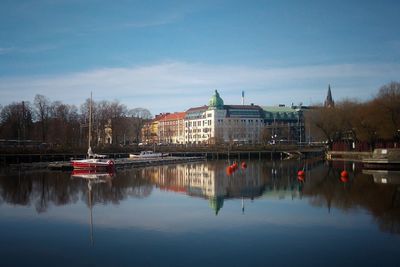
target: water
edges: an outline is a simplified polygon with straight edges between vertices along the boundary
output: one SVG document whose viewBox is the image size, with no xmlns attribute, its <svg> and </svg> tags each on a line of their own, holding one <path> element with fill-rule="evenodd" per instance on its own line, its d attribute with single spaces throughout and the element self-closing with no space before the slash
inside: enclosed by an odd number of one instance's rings
<svg viewBox="0 0 400 267">
<path fill-rule="evenodd" d="M 400 175 L 396 173 L 363 172 L 360 165 L 338 162 L 329 164 L 319 161 L 283 161 L 271 162 L 254 160 L 247 162 L 247 169 L 239 169 L 230 175 L 226 173 L 227 161 L 215 161 L 124 170 L 93 180 L 71 176 L 71 173 L 51 172 L 47 171 L 23 172 L 3 170 L 0 175 L 0 266 L 278 266 L 399 266 L 400 224 Z M 299 169 L 305 169 L 304 182 L 296 176 Z M 348 179 L 340 178 L 340 173 L 345 168 L 349 173 Z"/>
</svg>

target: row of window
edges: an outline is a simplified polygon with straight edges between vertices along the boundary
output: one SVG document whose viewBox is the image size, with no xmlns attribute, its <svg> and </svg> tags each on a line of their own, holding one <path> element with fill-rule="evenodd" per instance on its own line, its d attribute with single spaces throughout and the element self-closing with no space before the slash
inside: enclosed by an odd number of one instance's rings
<svg viewBox="0 0 400 267">
<path fill-rule="evenodd" d="M 204 135 L 199 134 L 195 134 L 191 135 L 190 134 L 185 138 L 188 139 L 194 139 L 207 138 L 210 137 L 206 134 L 202 134 Z"/>
<path fill-rule="evenodd" d="M 219 124 L 221 124 L 225 122 L 225 124 L 240 124 L 238 123 L 245 125 L 243 124 L 247 124 L 251 125 L 254 124 L 259 125 L 257 124 L 262 123 L 262 120 L 255 119 L 257 120 L 251 119 L 247 119 L 249 120 L 243 119 L 225 119 L 227 120 L 222 119 L 218 119 L 217 122 Z"/>
<path fill-rule="evenodd" d="M 211 128 L 204 128 L 202 129 L 188 129 L 190 130 L 186 129 L 185 131 L 186 133 L 190 133 L 194 132 L 192 133 L 205 132 L 203 133 L 211 132 Z"/>
<path fill-rule="evenodd" d="M 201 121 L 189 121 L 188 123 L 188 120 L 185 124 L 186 127 L 190 127 L 203 126 L 210 126 L 212 125 L 212 121 L 210 120 L 205 120 Z"/>
</svg>

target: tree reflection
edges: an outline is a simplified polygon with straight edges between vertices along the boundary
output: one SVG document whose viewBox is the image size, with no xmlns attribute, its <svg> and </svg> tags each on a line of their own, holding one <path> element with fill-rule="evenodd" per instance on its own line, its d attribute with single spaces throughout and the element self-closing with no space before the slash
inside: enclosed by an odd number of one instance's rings
<svg viewBox="0 0 400 267">
<path fill-rule="evenodd" d="M 394 178 L 386 183 L 380 183 L 381 179 L 374 179 L 371 175 L 363 173 L 359 165 L 349 173 L 348 179 L 340 179 L 340 174 L 343 169 L 351 169 L 343 162 L 331 162 L 325 163 L 318 160 L 308 160 L 306 161 L 279 161 L 275 162 L 249 161 L 247 169 L 227 175 L 225 170 L 228 163 L 224 161 L 218 161 L 161 166 L 144 168 L 119 170 L 111 183 L 100 184 L 92 189 L 92 206 L 97 203 L 118 205 L 122 201 L 128 198 L 145 198 L 151 195 L 154 188 L 207 199 L 210 207 L 214 210 L 216 214 L 220 213 L 225 199 L 234 198 L 241 200 L 263 198 L 294 199 L 304 199 L 314 206 L 326 207 L 329 213 L 333 208 L 349 211 L 353 209 L 367 209 L 383 232 L 400 233 L 400 178 L 397 185 Z M 53 206 L 61 206 L 82 201 L 89 205 L 88 200 L 87 182 L 82 179 L 73 179 L 68 173 L 44 171 L 30 172 L 11 172 L 0 173 L 0 203 L 9 203 L 14 205 L 31 206 L 39 213 L 45 212 Z M 306 170 L 304 179 L 298 179 L 297 172 L 300 168 Z"/>
</svg>

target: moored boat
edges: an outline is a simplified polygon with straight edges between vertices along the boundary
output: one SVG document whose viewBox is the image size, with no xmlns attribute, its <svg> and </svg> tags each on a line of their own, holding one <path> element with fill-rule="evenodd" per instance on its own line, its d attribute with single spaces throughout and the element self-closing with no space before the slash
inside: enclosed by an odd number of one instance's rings
<svg viewBox="0 0 400 267">
<path fill-rule="evenodd" d="M 107 155 L 100 155 L 93 153 L 92 149 L 91 148 L 91 140 L 92 110 L 92 95 L 91 95 L 89 107 L 89 119 L 88 142 L 88 146 L 87 159 L 71 160 L 70 162 L 73 169 L 99 170 L 106 170 L 108 171 L 114 169 L 114 164 L 115 164 L 114 160 L 110 159 L 106 159 Z"/>
<path fill-rule="evenodd" d="M 90 159 L 75 160 L 71 160 L 71 165 L 74 169 L 78 169 L 97 170 L 112 170 L 114 167 L 115 162 L 111 159 L 106 159 L 88 158 Z"/>
<path fill-rule="evenodd" d="M 162 153 L 158 152 L 158 153 L 151 151 L 141 151 L 140 154 L 130 154 L 129 157 L 132 158 L 153 158 L 164 157 L 170 155 L 167 153 Z"/>
</svg>

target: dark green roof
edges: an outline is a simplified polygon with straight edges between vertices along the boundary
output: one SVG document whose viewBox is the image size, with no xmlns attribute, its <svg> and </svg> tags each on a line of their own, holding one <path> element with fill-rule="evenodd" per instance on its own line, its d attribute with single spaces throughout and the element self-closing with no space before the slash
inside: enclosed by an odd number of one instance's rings
<svg viewBox="0 0 400 267">
<path fill-rule="evenodd" d="M 274 106 L 265 106 L 261 108 L 264 110 L 265 119 L 274 120 L 288 121 L 293 120 L 297 120 L 301 114 L 301 110 L 290 107 Z"/>
<path fill-rule="evenodd" d="M 224 104 L 224 102 L 220 96 L 217 90 L 216 89 L 214 95 L 210 98 L 209 103 L 209 108 L 219 108 L 217 109 L 223 108 Z"/>
</svg>

